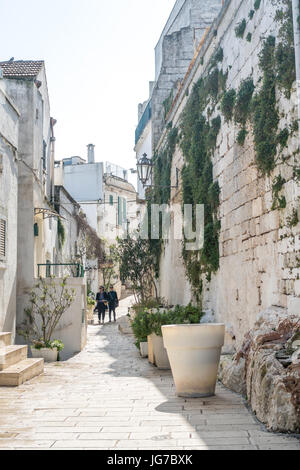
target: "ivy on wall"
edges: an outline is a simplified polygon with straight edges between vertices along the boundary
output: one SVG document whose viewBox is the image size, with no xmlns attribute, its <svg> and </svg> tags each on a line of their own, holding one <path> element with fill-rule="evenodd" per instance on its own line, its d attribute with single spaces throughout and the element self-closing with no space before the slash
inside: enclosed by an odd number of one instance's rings
<svg viewBox="0 0 300 470">
<path fill-rule="evenodd" d="M 276 12 L 275 20 L 280 22 L 279 35 L 277 40 L 271 35 L 264 40 L 259 57 L 259 65 L 262 75 L 256 87 L 251 77 L 242 81 L 238 90 L 225 88 L 228 74 L 218 69 L 218 63 L 223 61 L 223 48 L 218 49 L 208 65 L 206 74 L 194 85 L 182 114 L 179 129 L 169 130 L 166 148 L 159 154 L 155 155 L 154 186 L 148 202 L 161 204 L 170 202 L 170 177 L 173 155 L 177 144 L 180 145 L 185 162 L 182 172 L 182 204 L 204 204 L 205 208 L 204 246 L 202 250 L 189 252 L 183 248 L 183 255 L 187 276 L 193 289 L 195 297 L 200 301 L 203 287 L 203 275 L 209 280 L 219 267 L 219 243 L 220 223 L 218 215 L 220 189 L 218 183 L 213 180 L 213 171 L 212 156 L 216 147 L 217 137 L 221 127 L 221 116 L 216 114 L 216 109 L 220 109 L 227 123 L 232 121 L 240 127 L 237 137 L 237 143 L 243 146 L 248 133 L 253 133 L 257 167 L 262 175 L 270 175 L 276 165 L 279 153 L 287 146 L 290 135 L 298 129 L 298 125 L 292 125 L 290 130 L 286 128 L 279 130 L 280 119 L 276 96 L 277 89 L 289 99 L 295 76 L 295 64 L 291 0 L 283 0 L 285 8 Z M 273 201 L 272 210 L 286 208 L 286 200 L 282 192 L 286 181 L 279 175 L 274 179 L 272 187 Z M 151 240 L 157 259 L 156 273 L 159 274 L 159 261 L 162 250 L 162 240 Z M 243 38 L 247 24 L 244 18 L 235 29 L 237 37 Z M 256 0 L 248 16 L 251 20 L 261 5 L 260 0 Z M 296 215 L 292 214 L 290 223 L 292 227 L 296 222 Z M 295 176 L 300 175 L 300 169 L 294 169 Z M 253 36 L 249 33 L 246 39 L 250 42 Z M 278 0 L 271 0 L 275 5 Z"/>
<path fill-rule="evenodd" d="M 170 128 L 168 133 L 166 145 L 164 149 L 159 153 L 155 153 L 153 161 L 154 165 L 153 178 L 154 187 L 149 191 L 147 193 L 147 203 L 149 227 L 148 228 L 149 233 L 151 233 L 151 223 L 152 219 L 151 215 L 152 204 L 169 204 L 171 193 L 171 170 L 173 157 L 177 142 L 178 132 L 177 128 Z M 150 250 L 154 256 L 155 262 L 154 270 L 157 278 L 159 275 L 159 267 L 163 246 L 163 242 L 161 236 L 158 240 L 150 238 Z"/>
<path fill-rule="evenodd" d="M 193 289 L 195 297 L 199 302 L 202 292 L 202 275 L 206 275 L 207 279 L 211 279 L 211 274 L 217 271 L 219 267 L 219 241 L 220 223 L 217 216 L 220 190 L 218 183 L 213 181 L 213 167 L 211 158 L 216 145 L 217 137 L 221 127 L 221 119 L 220 114 L 211 120 L 205 114 L 205 110 L 210 103 L 214 108 L 224 90 L 226 82 L 226 75 L 221 71 L 214 69 L 214 71 L 198 81 L 195 85 L 181 118 L 180 133 L 180 144 L 185 160 L 185 165 L 182 171 L 182 192 L 183 204 L 191 204 L 195 207 L 198 203 L 205 205 L 204 226 L 204 245 L 202 250 L 196 251 L 186 251 L 183 246 L 183 258 L 185 263 L 187 275 Z"/>
<path fill-rule="evenodd" d="M 65 242 L 65 229 L 63 224 L 60 218 L 58 218 L 57 223 L 57 227 L 58 241 L 59 249 L 61 250 Z"/>
</svg>

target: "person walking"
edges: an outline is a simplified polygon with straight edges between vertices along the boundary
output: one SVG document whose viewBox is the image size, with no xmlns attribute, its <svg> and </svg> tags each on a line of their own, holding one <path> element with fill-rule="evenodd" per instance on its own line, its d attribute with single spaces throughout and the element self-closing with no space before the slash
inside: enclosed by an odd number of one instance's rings
<svg viewBox="0 0 300 470">
<path fill-rule="evenodd" d="M 114 322 L 116 322 L 116 308 L 118 307 L 119 303 L 117 292 L 115 291 L 113 286 L 110 286 L 110 291 L 108 292 L 109 304 L 109 322 L 111 322 L 111 317 L 113 312 L 114 318 Z"/>
<path fill-rule="evenodd" d="M 96 298 L 97 306 L 95 310 L 99 311 L 98 312 L 98 316 L 99 324 L 101 323 L 101 318 L 102 320 L 103 325 L 105 321 L 105 316 L 109 299 L 108 295 L 105 291 L 103 286 L 99 287 L 100 291 L 97 294 Z"/>
</svg>

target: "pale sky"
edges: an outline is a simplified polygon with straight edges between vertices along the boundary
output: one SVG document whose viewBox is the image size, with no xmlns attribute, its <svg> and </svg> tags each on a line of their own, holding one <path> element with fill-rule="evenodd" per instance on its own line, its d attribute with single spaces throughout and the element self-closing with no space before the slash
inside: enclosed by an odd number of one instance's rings
<svg viewBox="0 0 300 470">
<path fill-rule="evenodd" d="M 13 57 L 17 60 L 45 60 L 52 115 L 58 121 L 55 130 L 57 140 L 56 145 L 56 158 L 59 159 L 73 155 L 86 156 L 88 143 L 95 143 L 96 161 L 110 161 L 126 168 L 135 167 L 134 134 L 137 123 L 137 105 L 148 98 L 148 82 L 154 79 L 154 48 L 176 0 L 116 0 L 112 1 L 96 0 L 0 0 L 1 27 L 0 32 L 0 60 L 8 60 Z"/>
</svg>

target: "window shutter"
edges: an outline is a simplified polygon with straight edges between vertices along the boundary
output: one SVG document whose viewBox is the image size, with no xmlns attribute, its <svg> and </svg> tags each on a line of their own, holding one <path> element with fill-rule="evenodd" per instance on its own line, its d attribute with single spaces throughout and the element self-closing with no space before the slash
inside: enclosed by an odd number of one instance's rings
<svg viewBox="0 0 300 470">
<path fill-rule="evenodd" d="M 6 221 L 2 219 L 0 219 L 0 257 L 4 258 L 6 255 Z"/>
<path fill-rule="evenodd" d="M 122 198 L 120 197 L 118 197 L 118 225 L 121 226 L 122 224 L 123 217 L 122 214 L 122 208 L 123 210 L 122 202 Z"/>
<path fill-rule="evenodd" d="M 123 199 L 123 222 L 124 224 L 127 220 L 127 201 L 124 197 Z"/>
<path fill-rule="evenodd" d="M 109 203 L 112 207 L 114 203 L 114 200 L 113 195 L 110 195 L 109 198 Z"/>
</svg>

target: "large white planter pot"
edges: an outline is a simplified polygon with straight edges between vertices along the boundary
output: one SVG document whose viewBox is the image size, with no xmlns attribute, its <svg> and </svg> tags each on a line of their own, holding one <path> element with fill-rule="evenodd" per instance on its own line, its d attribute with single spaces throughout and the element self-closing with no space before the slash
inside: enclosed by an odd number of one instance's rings
<svg viewBox="0 0 300 470">
<path fill-rule="evenodd" d="M 36 349 L 32 347 L 31 346 L 31 350 L 33 358 L 43 358 L 45 362 L 52 363 L 50 362 L 55 362 L 57 361 L 58 353 L 57 348 L 52 349 L 48 348 Z"/>
<path fill-rule="evenodd" d="M 144 358 L 148 357 L 148 342 L 141 342 L 140 345 L 140 352 L 142 357 Z"/>
<path fill-rule="evenodd" d="M 171 367 L 170 364 L 167 352 L 164 346 L 163 339 L 162 337 L 155 335 L 157 334 L 152 334 L 151 337 L 152 344 L 155 363 L 158 368 L 159 369 L 166 370 L 170 370 Z"/>
<path fill-rule="evenodd" d="M 215 392 L 218 370 L 222 346 L 224 345 L 225 329 L 225 324 L 197 324 L 193 325 L 170 325 L 162 327 L 164 345 L 167 350 L 178 397 L 204 397 L 213 396 Z"/>
</svg>

